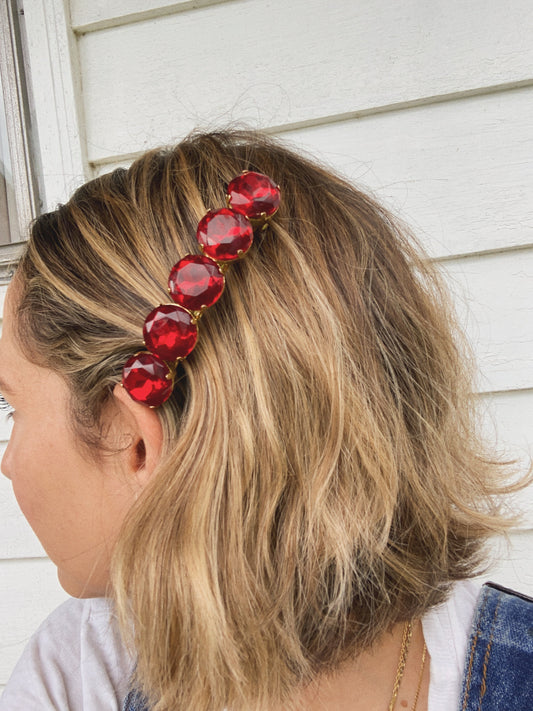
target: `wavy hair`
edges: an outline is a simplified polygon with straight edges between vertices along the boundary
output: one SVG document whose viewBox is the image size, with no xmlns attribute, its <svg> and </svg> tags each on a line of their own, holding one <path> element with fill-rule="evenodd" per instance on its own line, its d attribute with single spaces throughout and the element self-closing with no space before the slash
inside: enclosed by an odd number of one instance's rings
<svg viewBox="0 0 533 711">
<path fill-rule="evenodd" d="M 295 688 L 359 653 L 397 622 L 419 616 L 445 598 L 451 582 L 471 576 L 479 564 L 484 539 L 505 526 L 495 496 L 503 491 L 501 467 L 487 456 L 476 432 L 469 370 L 442 280 L 402 225 L 369 196 L 336 175 L 259 133 L 218 132 L 192 135 L 173 148 L 149 151 L 131 165 L 86 183 L 65 205 L 37 219 L 17 275 L 21 285 L 19 336 L 29 357 L 61 374 L 71 386 L 73 417 L 82 441 L 98 448 L 100 414 L 128 356 L 142 348 L 143 319 L 156 304 L 168 300 L 165 283 L 172 265 L 188 252 L 196 252 L 195 227 L 208 208 L 224 205 L 226 183 L 246 168 L 266 173 L 282 186 L 282 203 L 276 218 L 243 260 L 230 267 L 224 297 L 202 317 L 199 344 L 182 366 L 180 381 L 171 399 L 157 411 L 164 428 L 164 450 L 153 480 L 128 515 L 112 558 L 112 584 L 125 636 L 132 635 L 137 660 L 136 681 L 158 711 L 263 711 L 280 702 L 289 708 Z"/>
</svg>

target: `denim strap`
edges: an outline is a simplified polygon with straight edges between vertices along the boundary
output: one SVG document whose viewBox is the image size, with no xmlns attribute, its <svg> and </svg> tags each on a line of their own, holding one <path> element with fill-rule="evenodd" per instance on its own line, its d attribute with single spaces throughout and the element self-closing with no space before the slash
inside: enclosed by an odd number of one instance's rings
<svg viewBox="0 0 533 711">
<path fill-rule="evenodd" d="M 488 583 L 482 588 L 473 622 L 465 668 L 460 711 L 533 711 L 533 599 L 492 583 Z"/>
<path fill-rule="evenodd" d="M 149 711 L 146 701 L 142 695 L 138 692 L 132 689 L 125 698 L 122 711 Z"/>
</svg>

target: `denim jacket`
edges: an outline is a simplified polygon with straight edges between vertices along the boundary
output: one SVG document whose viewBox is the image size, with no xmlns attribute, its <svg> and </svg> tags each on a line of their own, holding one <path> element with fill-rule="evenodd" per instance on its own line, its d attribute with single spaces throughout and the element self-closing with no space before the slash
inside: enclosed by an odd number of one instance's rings
<svg viewBox="0 0 533 711">
<path fill-rule="evenodd" d="M 533 599 L 492 583 L 488 583 L 482 588 L 473 622 L 463 680 L 462 701 L 459 711 L 533 711 Z"/>
<path fill-rule="evenodd" d="M 475 612 L 465 665 L 461 703 L 458 711 L 533 711 L 533 599 L 492 583 L 487 583 L 482 588 Z M 123 711 L 150 711 L 143 699 L 136 691 L 130 691 L 124 702 Z"/>
</svg>

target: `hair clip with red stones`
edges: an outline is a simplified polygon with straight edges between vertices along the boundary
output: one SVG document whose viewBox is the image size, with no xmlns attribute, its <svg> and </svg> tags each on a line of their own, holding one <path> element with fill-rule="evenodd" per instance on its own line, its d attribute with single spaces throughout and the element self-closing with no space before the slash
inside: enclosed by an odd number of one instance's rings
<svg viewBox="0 0 533 711">
<path fill-rule="evenodd" d="M 227 207 L 209 211 L 199 222 L 196 235 L 202 254 L 185 256 L 175 264 L 169 275 L 168 290 L 174 303 L 163 304 L 152 310 L 145 320 L 143 328 L 144 341 L 147 351 L 140 352 L 129 358 L 123 368 L 122 385 L 135 401 L 154 407 L 162 405 L 172 394 L 177 365 L 191 353 L 196 344 L 198 336 L 198 322 L 205 309 L 213 305 L 222 295 L 225 282 L 224 273 L 231 262 L 244 256 L 252 244 L 255 230 L 267 228 L 269 219 L 277 212 L 280 201 L 280 189 L 270 178 L 257 172 L 246 171 L 229 183 L 226 197 Z"/>
</svg>

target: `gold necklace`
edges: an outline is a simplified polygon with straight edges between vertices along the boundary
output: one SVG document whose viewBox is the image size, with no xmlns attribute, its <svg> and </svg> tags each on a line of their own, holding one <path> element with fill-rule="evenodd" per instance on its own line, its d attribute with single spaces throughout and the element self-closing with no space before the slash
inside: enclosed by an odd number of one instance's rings
<svg viewBox="0 0 533 711">
<path fill-rule="evenodd" d="M 396 701 L 398 695 L 399 689 L 404 672 L 406 663 L 407 654 L 412 635 L 412 624 L 410 621 L 405 623 L 403 631 L 401 650 L 395 677 L 391 699 L 389 704 L 388 711 L 393 711 Z"/>
<path fill-rule="evenodd" d="M 425 641 L 424 642 L 421 665 L 420 668 L 418 681 L 417 688 L 413 705 L 411 711 L 416 711 L 416 707 L 418 702 L 419 695 L 421 687 L 424 669 L 425 663 L 426 658 L 427 648 Z"/>
<path fill-rule="evenodd" d="M 401 683 L 404 674 L 409 646 L 412 636 L 412 624 L 410 621 L 405 623 L 403 633 L 399 659 L 395 677 L 391 699 L 389 704 L 388 711 L 393 711 L 395 706 Z M 427 651 L 427 647 L 425 641 L 424 642 L 421 665 L 420 667 L 416 692 L 413 705 L 410 711 L 416 711 L 419 696 L 421 688 Z"/>
</svg>

